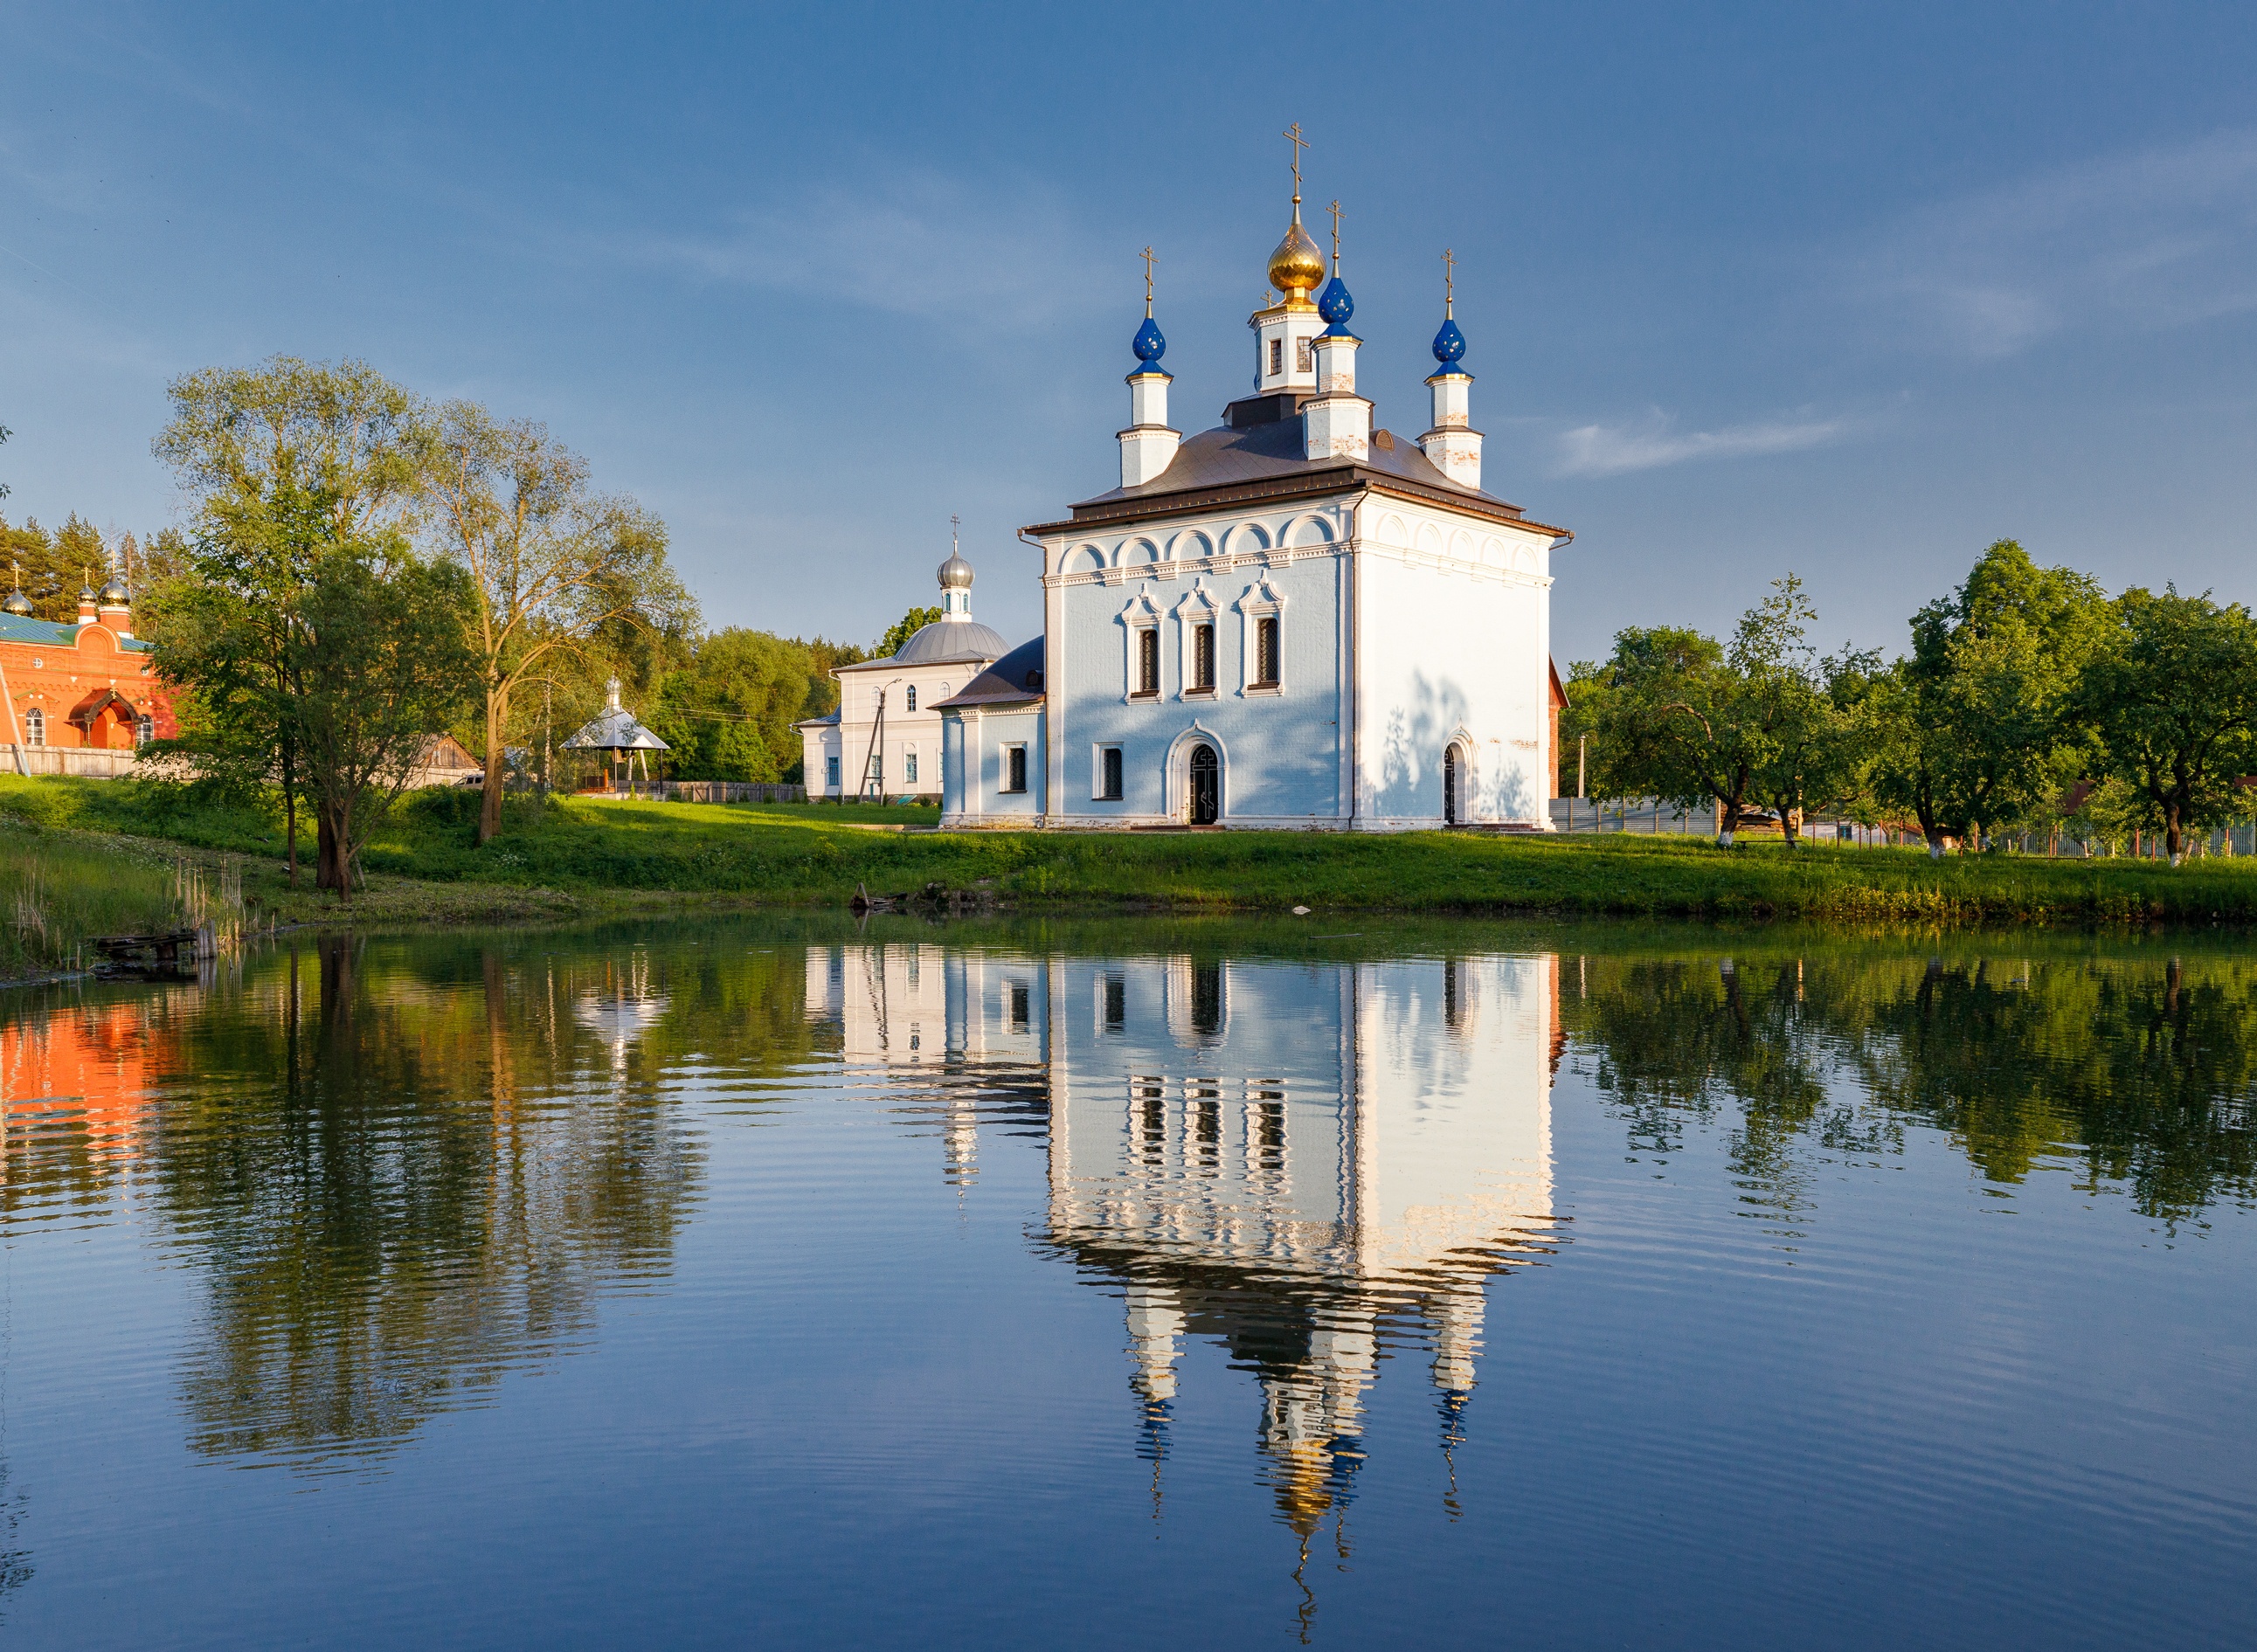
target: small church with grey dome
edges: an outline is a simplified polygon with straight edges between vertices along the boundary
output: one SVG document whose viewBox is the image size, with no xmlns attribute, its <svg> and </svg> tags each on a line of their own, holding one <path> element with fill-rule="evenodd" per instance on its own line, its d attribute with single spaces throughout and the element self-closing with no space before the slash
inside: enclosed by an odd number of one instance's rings
<svg viewBox="0 0 2257 1652">
<path fill-rule="evenodd" d="M 1255 352 L 1249 392 L 1227 406 L 1218 426 L 1186 437 L 1171 423 L 1165 341 L 1154 315 L 1148 263 L 1146 314 L 1132 341 L 1128 424 L 1118 433 L 1119 484 L 1020 533 L 1040 554 L 1044 633 L 1014 648 L 970 618 L 971 571 L 956 554 L 940 570 L 945 612 L 890 659 L 842 668 L 838 717 L 806 726 L 810 793 L 854 795 L 881 770 L 884 795 L 938 791 L 944 827 L 1107 829 L 1171 826 L 1397 830 L 1452 826 L 1546 831 L 1557 788 L 1559 683 L 1549 658 L 1552 561 L 1573 537 L 1482 488 L 1482 435 L 1473 427 L 1467 345 L 1447 282 L 1423 434 L 1406 438 L 1374 425 L 1374 403 L 1360 392 L 1354 301 L 1341 273 L 1337 218 L 1330 265 L 1304 225 L 1298 163 L 1289 227 L 1267 265 L 1271 298 L 1248 319 Z"/>
</svg>

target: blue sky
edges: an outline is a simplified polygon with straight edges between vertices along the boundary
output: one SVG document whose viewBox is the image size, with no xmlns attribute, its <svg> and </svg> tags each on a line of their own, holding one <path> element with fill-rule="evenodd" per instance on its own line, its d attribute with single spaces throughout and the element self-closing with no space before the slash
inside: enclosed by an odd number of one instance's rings
<svg viewBox="0 0 2257 1652">
<path fill-rule="evenodd" d="M 1210 425 L 1249 371 L 1245 321 L 1286 214 L 1285 123 L 1303 124 L 1310 203 L 1341 199 L 1365 390 L 1388 428 L 1420 430 L 1443 246 L 1454 248 L 1488 487 L 1578 536 L 1555 568 L 1554 635 L 1561 660 L 1599 653 L 1619 625 L 1669 622 L 1720 629 L 1790 568 L 1811 587 L 1826 639 L 1901 646 L 1907 617 L 2003 534 L 2102 577 L 2256 597 L 2257 8 L 2218 6 L 728 8 L 108 6 L 11 4 L 0 75 L 0 416 L 7 513 L 147 530 L 180 508 L 149 448 L 173 375 L 276 353 L 363 357 L 413 388 L 541 420 L 664 517 L 708 621 L 867 639 L 931 588 L 954 512 L 980 575 L 974 611 L 1015 638 L 1039 626 L 1032 557 L 1013 532 L 1113 483 L 1145 244 L 1156 246 L 1178 426 Z"/>
</svg>

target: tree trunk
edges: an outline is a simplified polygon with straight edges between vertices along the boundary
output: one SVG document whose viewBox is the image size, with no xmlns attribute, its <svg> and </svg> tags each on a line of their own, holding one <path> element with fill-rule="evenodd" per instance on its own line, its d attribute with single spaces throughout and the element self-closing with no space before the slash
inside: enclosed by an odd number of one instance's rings
<svg viewBox="0 0 2257 1652">
<path fill-rule="evenodd" d="M 286 844 L 287 883 L 294 888 L 298 868 L 296 834 L 297 817 L 294 778 L 294 754 L 287 740 L 283 743 L 280 754 L 286 811 Z"/>
<path fill-rule="evenodd" d="M 506 771 L 506 731 L 507 708 L 507 688 L 490 686 L 486 696 L 485 722 L 485 763 L 478 840 L 481 845 L 492 840 L 500 832 L 504 784 Z"/>
<path fill-rule="evenodd" d="M 2165 808 L 2165 827 L 2166 848 L 2169 863 L 2172 867 L 2178 867 L 2183 862 L 2184 841 L 2181 813 L 2177 806 L 2172 803 Z"/>
<path fill-rule="evenodd" d="M 342 900 L 350 905 L 351 891 L 350 856 L 350 806 L 322 802 L 317 816 L 318 866 L 317 888 L 336 890 Z"/>
</svg>

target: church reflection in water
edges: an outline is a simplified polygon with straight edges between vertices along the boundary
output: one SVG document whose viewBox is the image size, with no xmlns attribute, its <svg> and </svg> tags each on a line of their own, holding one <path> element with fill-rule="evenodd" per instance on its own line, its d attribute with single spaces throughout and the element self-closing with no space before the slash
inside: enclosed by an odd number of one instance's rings
<svg viewBox="0 0 2257 1652">
<path fill-rule="evenodd" d="M 1049 1195 L 1043 1242 L 1124 1296 L 1131 1384 L 1157 1479 L 1178 1403 L 1178 1365 L 1189 1338 L 1217 1343 L 1261 1387 L 1260 1448 L 1282 1516 L 1305 1539 L 1348 1501 L 1362 1461 L 1363 1400 L 1384 1356 L 1414 1348 L 1428 1357 L 1445 1456 L 1459 1440 L 1476 1371 L 1487 1279 L 1543 1252 L 1551 1219 L 1550 1088 L 1561 1047 L 1556 958 L 1546 955 L 1318 963 L 1182 956 L 1107 960 L 900 946 L 848 946 L 810 951 L 809 1009 L 838 1025 L 847 1063 L 930 1081 L 952 1179 L 971 1174 L 977 1123 L 1002 1104 L 1047 1115 Z"/>
</svg>

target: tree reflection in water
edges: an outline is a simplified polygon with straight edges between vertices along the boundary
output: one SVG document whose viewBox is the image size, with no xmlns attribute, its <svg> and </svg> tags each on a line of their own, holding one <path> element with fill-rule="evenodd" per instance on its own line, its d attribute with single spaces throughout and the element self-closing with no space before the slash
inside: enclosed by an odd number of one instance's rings
<svg viewBox="0 0 2257 1652">
<path fill-rule="evenodd" d="M 1716 1121 L 1728 1104 L 1738 1112 L 1728 1146 L 1751 1204 L 1790 1232 L 1808 1210 L 1811 1153 L 1869 1154 L 1900 1150 L 1907 1123 L 1941 1129 L 1990 1182 L 2014 1185 L 2042 1163 L 2078 1166 L 2085 1188 L 2122 1187 L 2142 1214 L 2170 1224 L 2191 1219 L 2213 1200 L 2257 1196 L 2257 1134 L 2250 1127 L 2257 1084 L 2257 964 L 2236 955 L 2117 957 L 2069 947 L 2002 956 L 1963 947 L 1930 954 L 1839 942 L 1804 950 L 1740 947 L 1731 956 L 1590 954 L 1574 958 L 1562 1016 L 1580 1066 L 1618 1106 L 1635 1150 L 1663 1156 L 1678 1149 L 1687 1124 Z"/>
<path fill-rule="evenodd" d="M 271 1456 L 308 1465 L 348 1462 L 395 1447 L 435 1412 L 474 1401 L 509 1371 L 568 1349 L 592 1331 L 596 1295 L 608 1286 L 663 1272 L 697 1183 L 701 1154 L 638 1054 L 584 1028 L 571 1013 L 576 999 L 602 1001 L 605 986 L 536 958 L 527 968 L 489 949 L 471 984 L 451 957 L 429 978 L 397 953 L 374 972 L 354 936 L 329 935 L 259 971 L 228 1013 L 195 1016 L 180 1031 L 172 1098 L 148 1148 L 159 1205 L 197 1249 L 209 1281 L 199 1334 L 182 1375 L 193 1447 L 213 1454 Z"/>
</svg>

